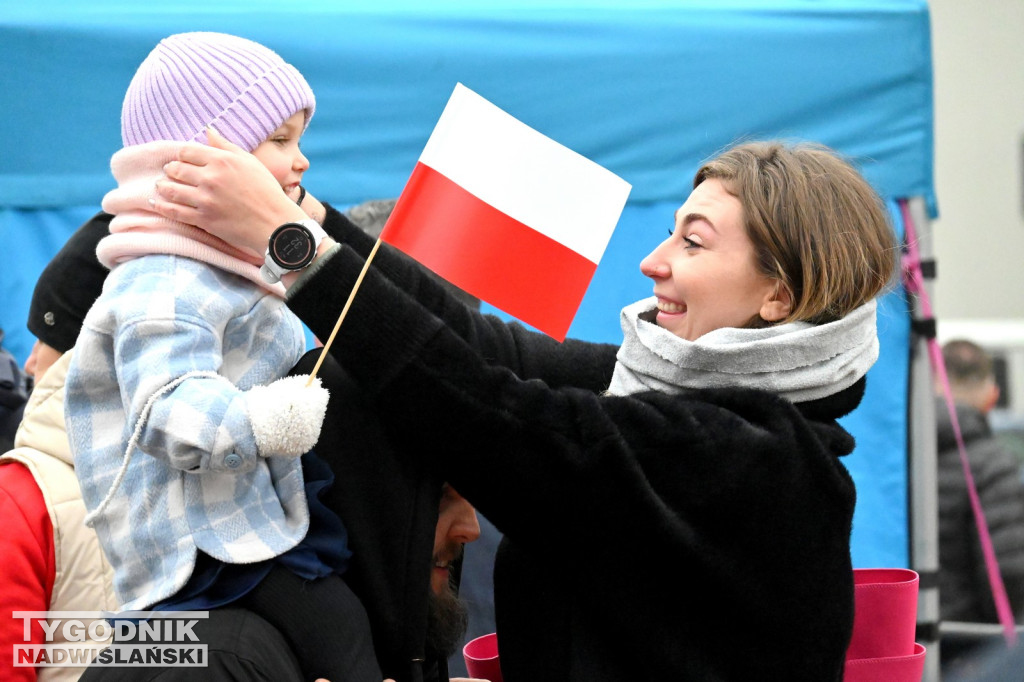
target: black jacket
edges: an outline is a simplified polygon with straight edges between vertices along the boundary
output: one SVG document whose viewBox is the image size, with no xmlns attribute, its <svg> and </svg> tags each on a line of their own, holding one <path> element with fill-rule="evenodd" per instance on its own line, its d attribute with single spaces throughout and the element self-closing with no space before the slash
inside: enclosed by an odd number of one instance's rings
<svg viewBox="0 0 1024 682">
<path fill-rule="evenodd" d="M 468 310 L 386 247 L 379 252 L 330 351 L 363 391 L 362 398 L 383 424 L 396 455 L 447 480 L 506 535 L 494 573 L 499 644 L 505 682 L 639 680 L 839 680 L 852 627 L 853 596 L 849 543 L 855 494 L 852 480 L 838 458 L 853 450 L 853 438 L 834 421 L 860 403 L 864 380 L 835 396 L 798 406 L 767 392 L 742 389 L 694 390 L 675 395 L 652 392 L 624 398 L 604 395 L 614 366 L 616 347 L 570 340 L 561 342 Z M 289 305 L 318 336 L 326 339 L 373 242 L 331 209 L 325 227 L 344 246 L 319 262 L 289 298 Z"/>
<path fill-rule="evenodd" d="M 322 432 L 314 452 L 330 465 L 336 478 L 321 500 L 343 518 L 353 555 L 344 579 L 360 598 L 369 615 L 376 653 L 383 675 L 401 682 L 447 682 L 447 660 L 424 650 L 433 545 L 440 501 L 441 481 L 410 458 L 396 459 L 387 430 L 365 401 L 363 392 L 331 357 L 327 358 L 317 373 L 331 394 Z M 306 354 L 291 373 L 310 374 L 321 352 L 317 349 Z"/>
<path fill-rule="evenodd" d="M 17 360 L 1 345 L 5 334 L 0 328 L 0 453 L 13 448 L 14 439 L 17 429 L 20 424 L 28 397 L 28 388 L 26 379 Z"/>
<path fill-rule="evenodd" d="M 940 562 L 939 581 L 940 615 L 943 620 L 997 623 L 997 617 L 959 453 L 946 403 L 940 400 L 936 406 L 938 445 L 939 556 Z M 1018 620 L 1024 608 L 1024 487 L 1016 457 L 1003 446 L 992 433 L 985 416 L 974 408 L 957 404 L 957 415 L 966 447 L 971 470 L 1010 602 Z"/>
</svg>

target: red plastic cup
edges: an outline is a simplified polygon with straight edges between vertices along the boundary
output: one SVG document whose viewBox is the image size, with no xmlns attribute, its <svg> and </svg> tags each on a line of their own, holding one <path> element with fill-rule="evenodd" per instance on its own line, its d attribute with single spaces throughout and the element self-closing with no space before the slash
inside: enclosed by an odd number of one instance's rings
<svg viewBox="0 0 1024 682">
<path fill-rule="evenodd" d="M 893 656 L 877 658 L 864 658 L 845 661 L 844 682 L 920 682 L 923 677 L 926 649 L 921 644 L 915 643 L 912 654 L 904 656 Z"/>
<path fill-rule="evenodd" d="M 503 682 L 503 678 L 500 670 L 497 637 L 495 632 L 473 639 L 464 646 L 463 653 L 469 677 L 487 680 L 491 682 Z"/>
<path fill-rule="evenodd" d="M 879 569 L 854 569 L 855 608 L 853 633 L 847 654 L 847 659 L 859 659 L 916 656 L 915 637 L 919 575 L 910 569 L 880 568 Z"/>
</svg>

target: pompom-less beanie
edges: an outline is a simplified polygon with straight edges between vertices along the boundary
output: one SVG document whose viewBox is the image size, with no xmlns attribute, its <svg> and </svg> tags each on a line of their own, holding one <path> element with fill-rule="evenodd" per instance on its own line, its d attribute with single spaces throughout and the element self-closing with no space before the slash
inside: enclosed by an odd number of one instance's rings
<svg viewBox="0 0 1024 682">
<path fill-rule="evenodd" d="M 253 150 L 296 112 L 305 110 L 307 127 L 316 106 L 313 92 L 300 72 L 267 47 L 241 37 L 211 32 L 191 32 L 172 35 L 162 40 L 140 65 L 127 90 L 122 109 L 122 140 L 126 147 L 157 141 L 205 141 L 205 128 L 210 125 L 225 138 L 249 151 Z"/>
<path fill-rule="evenodd" d="M 38 278 L 32 294 L 27 325 L 32 334 L 39 340 L 62 354 L 74 346 L 88 311 L 101 292 L 108 270 L 97 259 L 96 246 L 109 232 L 108 228 L 112 215 L 100 213 L 93 217 L 73 234 L 44 269 Z"/>
</svg>

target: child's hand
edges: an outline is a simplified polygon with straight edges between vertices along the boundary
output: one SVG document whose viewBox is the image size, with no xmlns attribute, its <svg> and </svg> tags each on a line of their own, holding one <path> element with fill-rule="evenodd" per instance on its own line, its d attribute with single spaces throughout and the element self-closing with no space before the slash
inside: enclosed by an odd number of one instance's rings
<svg viewBox="0 0 1024 682">
<path fill-rule="evenodd" d="M 306 385 L 309 380 L 308 375 L 294 375 L 277 380 L 268 385 L 255 387 L 246 392 L 245 400 L 259 454 L 264 457 L 275 456 L 297 457 L 312 449 L 318 440 L 329 397 L 327 389 L 323 388 L 319 378 L 314 378 L 312 384 Z"/>
</svg>

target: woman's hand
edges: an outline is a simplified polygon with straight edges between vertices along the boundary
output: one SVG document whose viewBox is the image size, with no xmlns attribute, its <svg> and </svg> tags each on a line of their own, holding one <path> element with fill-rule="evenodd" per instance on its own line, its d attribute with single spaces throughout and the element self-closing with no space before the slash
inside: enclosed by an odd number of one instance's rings
<svg viewBox="0 0 1024 682">
<path fill-rule="evenodd" d="M 177 160 L 164 165 L 166 179 L 157 182 L 152 208 L 164 217 L 197 226 L 235 246 L 249 251 L 260 257 L 264 254 L 270 234 L 283 223 L 307 218 L 307 214 L 287 196 L 271 173 L 252 155 L 207 128 L 208 146 L 197 143 L 182 143 Z M 324 209 L 319 202 L 308 196 L 302 203 Z"/>
<path fill-rule="evenodd" d="M 326 207 L 310 193 L 306 191 L 299 205 L 308 216 L 322 225 L 326 217 Z"/>
</svg>

